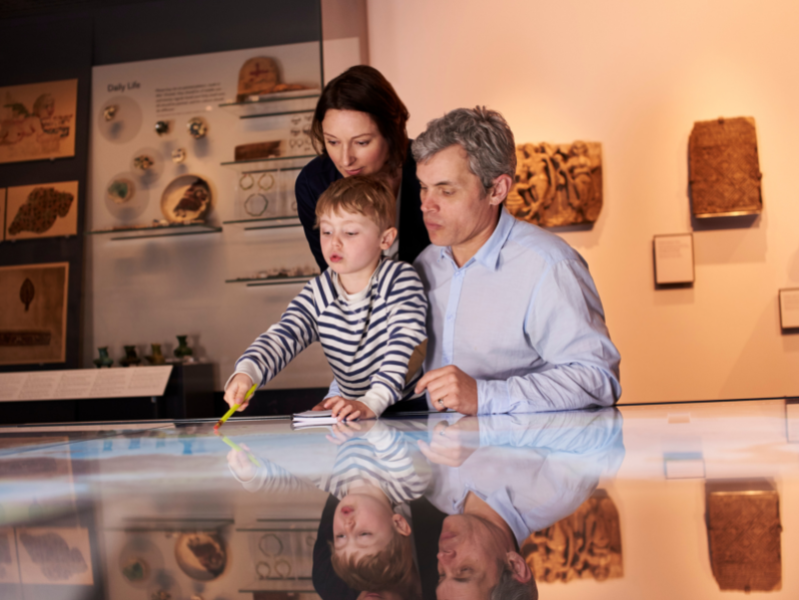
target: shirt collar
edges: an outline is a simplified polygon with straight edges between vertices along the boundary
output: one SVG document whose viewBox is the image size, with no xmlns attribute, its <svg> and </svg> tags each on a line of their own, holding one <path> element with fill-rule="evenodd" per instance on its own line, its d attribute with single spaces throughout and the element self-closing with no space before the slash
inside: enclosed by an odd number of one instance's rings
<svg viewBox="0 0 799 600">
<path fill-rule="evenodd" d="M 464 267 L 473 261 L 479 262 L 492 271 L 496 271 L 498 268 L 500 253 L 505 244 L 516 221 L 514 217 L 507 212 L 504 203 L 500 205 L 499 214 L 499 219 L 496 227 L 489 239 L 467 263 Z M 452 256 L 451 247 L 441 247 L 439 260 L 444 259 L 446 257 L 453 261 Z"/>
</svg>

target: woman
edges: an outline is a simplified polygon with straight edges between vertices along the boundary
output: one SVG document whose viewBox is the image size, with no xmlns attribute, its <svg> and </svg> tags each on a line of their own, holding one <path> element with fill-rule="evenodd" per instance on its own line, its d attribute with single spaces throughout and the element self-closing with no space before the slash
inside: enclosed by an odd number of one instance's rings
<svg viewBox="0 0 799 600">
<path fill-rule="evenodd" d="M 406 130 L 409 113 L 389 82 L 374 68 L 367 66 L 354 66 L 330 82 L 323 91 L 314 113 L 311 133 L 314 146 L 321 154 L 304 167 L 297 180 L 295 189 L 298 211 L 310 248 L 321 270 L 328 268 L 321 251 L 319 231 L 315 226 L 315 207 L 320 196 L 334 180 L 357 174 L 379 176 L 389 184 L 397 199 L 397 214 L 398 240 L 386 253 L 403 261 L 412 262 L 429 243 L 420 208 L 420 188 Z"/>
</svg>

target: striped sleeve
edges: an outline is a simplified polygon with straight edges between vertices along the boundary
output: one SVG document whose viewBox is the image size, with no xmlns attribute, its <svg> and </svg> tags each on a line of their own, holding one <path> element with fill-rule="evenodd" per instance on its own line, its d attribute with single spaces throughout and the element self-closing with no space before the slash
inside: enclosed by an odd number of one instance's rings
<svg viewBox="0 0 799 600">
<path fill-rule="evenodd" d="M 379 295 L 386 299 L 386 324 L 388 337 L 379 366 L 371 375 L 369 389 L 360 400 L 379 416 L 385 409 L 403 398 L 409 381 L 419 373 L 408 373 L 410 359 L 415 350 L 427 339 L 426 328 L 426 320 L 428 304 L 420 278 L 412 266 L 403 262 L 392 262 L 381 278 L 378 291 Z"/>
<path fill-rule="evenodd" d="M 273 378 L 299 353 L 319 338 L 317 325 L 318 313 L 314 291 L 319 288 L 321 276 L 308 282 L 301 293 L 292 301 L 278 323 L 271 326 L 267 331 L 260 335 L 237 361 L 234 374 L 244 373 L 260 386 L 265 384 Z"/>
</svg>

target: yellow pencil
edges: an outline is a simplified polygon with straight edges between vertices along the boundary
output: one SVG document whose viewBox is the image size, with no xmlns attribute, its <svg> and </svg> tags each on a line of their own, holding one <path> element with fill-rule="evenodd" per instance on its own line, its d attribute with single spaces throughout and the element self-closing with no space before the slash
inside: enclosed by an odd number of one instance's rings
<svg viewBox="0 0 799 600">
<path fill-rule="evenodd" d="M 239 452 L 245 452 L 249 460 L 257 467 L 261 466 L 260 465 L 256 458 L 250 453 L 245 450 L 240 446 L 222 434 L 219 434 L 223 442 L 233 449 Z"/>
<path fill-rule="evenodd" d="M 214 431 L 218 430 L 241 405 L 240 403 L 233 405 L 214 426 Z M 258 386 L 257 383 L 252 385 L 252 386 L 246 394 L 244 400 L 244 402 L 248 401 L 251 398 Z"/>
</svg>

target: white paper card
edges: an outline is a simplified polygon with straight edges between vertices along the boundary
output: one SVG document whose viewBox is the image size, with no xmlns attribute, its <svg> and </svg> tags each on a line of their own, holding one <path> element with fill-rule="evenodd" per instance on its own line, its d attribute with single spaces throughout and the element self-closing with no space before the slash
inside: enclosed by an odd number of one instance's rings
<svg viewBox="0 0 799 600">
<path fill-rule="evenodd" d="M 654 237 L 656 284 L 661 285 L 684 283 L 692 283 L 694 279 L 693 234 L 663 235 Z"/>
<path fill-rule="evenodd" d="M 786 329 L 799 328 L 799 289 L 783 289 L 779 291 L 780 308 L 781 328 Z"/>
<path fill-rule="evenodd" d="M 8 401 L 65 400 L 72 399 L 162 396 L 164 392 L 172 370 L 172 365 L 108 369 L 93 369 L 13 373 L 0 373 L 0 402 Z"/>
</svg>

